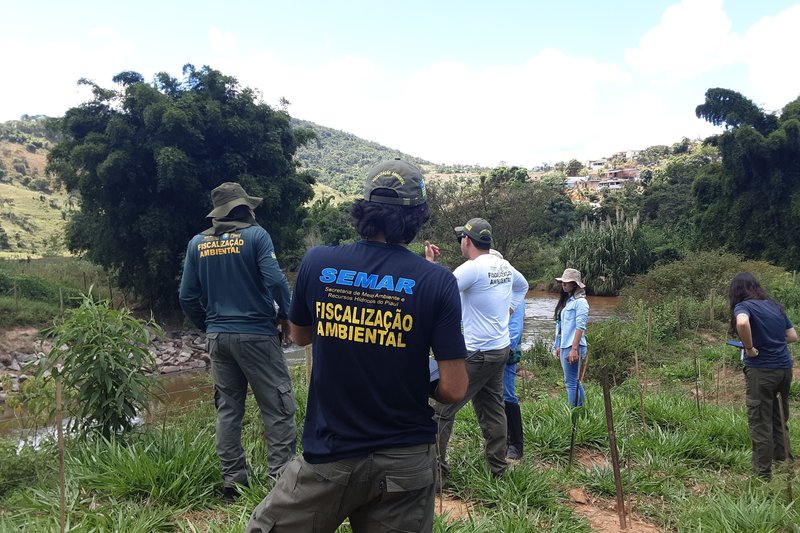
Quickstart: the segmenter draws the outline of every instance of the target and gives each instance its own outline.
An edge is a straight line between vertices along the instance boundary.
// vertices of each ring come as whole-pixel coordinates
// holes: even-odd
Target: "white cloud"
[[[800,96],[800,71],[797,67],[797,62],[800,55],[800,41],[797,34],[800,23],[800,6],[794,6],[773,17],[765,17],[749,28],[744,37],[745,44],[743,57],[748,67],[748,81],[754,89],[754,94],[746,95],[768,110],[778,110],[786,104]]]
[[[209,30],[209,39],[212,51],[229,51],[235,49],[237,43],[235,35],[229,32],[223,32],[219,27],[212,26]]]
[[[93,28],[75,39],[58,41],[32,40],[24,42],[0,36],[0,49],[16,52],[0,54],[0,70],[10,75],[0,86],[0,121],[16,119],[22,114],[60,116],[67,108],[80,104],[91,97],[91,92],[85,86],[79,87],[76,82],[84,76],[102,85],[109,83],[112,76],[123,70],[120,66],[128,63],[133,53],[132,45],[113,30],[108,28]],[[19,78],[15,79],[9,77],[16,74]]]
[[[742,45],[741,38],[731,31],[731,23],[723,8],[723,0],[684,0],[680,3],[669,7],[664,12],[660,24],[643,35],[640,40],[639,47],[625,50],[625,58],[628,64],[641,73],[648,75],[658,75],[670,81],[680,81],[694,78],[715,68],[731,64],[741,57]]]

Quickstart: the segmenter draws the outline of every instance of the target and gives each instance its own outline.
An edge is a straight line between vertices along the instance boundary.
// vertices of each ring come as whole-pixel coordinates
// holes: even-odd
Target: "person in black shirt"
[[[290,311],[292,337],[299,345],[313,344],[313,365],[303,437],[303,455],[291,462],[271,492],[253,511],[247,532],[333,532],[347,517],[354,532],[381,530],[427,532],[432,530],[436,473],[435,430],[428,394],[445,404],[460,401],[466,392],[465,346],[461,328],[461,306],[455,277],[447,270],[406,249],[428,217],[425,187],[419,168],[396,159],[379,164],[368,173],[363,199],[355,201],[350,214],[363,240],[351,245],[312,248],[305,256],[299,270]],[[430,391],[429,354],[432,350],[440,368],[438,387]]]

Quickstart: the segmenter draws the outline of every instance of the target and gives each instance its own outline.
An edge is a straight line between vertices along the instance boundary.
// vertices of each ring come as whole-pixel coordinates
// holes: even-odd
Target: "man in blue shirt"
[[[292,337],[299,345],[313,344],[313,364],[303,436],[303,454],[291,462],[271,492],[253,512],[246,531],[253,533],[333,532],[348,517],[353,531],[409,531],[425,533],[432,531],[436,472],[435,431],[429,394],[444,404],[459,401],[466,391],[465,346],[460,326],[461,310],[456,278],[444,268],[430,263],[406,248],[428,217],[425,186],[420,169],[406,162],[394,159],[377,165],[368,173],[363,199],[355,200],[350,214],[363,241],[343,246],[319,246],[308,251],[299,270],[290,312]],[[429,355],[432,350],[439,365],[439,381],[437,389],[430,391]]]
[[[207,334],[215,388],[216,424],[216,450],[222,466],[224,499],[232,502],[239,494],[237,485],[248,485],[248,467],[241,441],[241,427],[249,382],[260,410],[268,446],[268,472],[276,477],[296,452],[295,402],[288,370],[281,346],[282,336],[288,333],[289,290],[287,281],[278,264],[269,234],[256,223],[253,210],[262,202],[261,198],[249,196],[238,183],[226,182],[213,190],[211,195],[214,208],[207,216],[212,219],[212,227],[195,236],[188,244],[180,288],[180,303],[185,313],[197,328]]]

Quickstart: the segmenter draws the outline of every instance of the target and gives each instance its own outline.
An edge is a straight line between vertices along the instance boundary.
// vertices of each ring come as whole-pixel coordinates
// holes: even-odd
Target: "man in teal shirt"
[[[215,388],[216,424],[216,450],[222,466],[224,499],[232,502],[239,494],[237,485],[248,485],[248,468],[241,440],[241,426],[249,382],[260,409],[268,445],[268,466],[270,475],[277,475],[293,457],[296,449],[295,403],[288,369],[281,346],[282,336],[288,333],[287,313],[290,301],[288,283],[278,264],[269,234],[256,223],[253,210],[262,202],[261,198],[249,196],[238,183],[226,182],[213,190],[211,195],[214,208],[207,216],[212,219],[212,227],[195,236],[188,244],[180,289],[180,303],[185,313],[196,327],[207,334]]]

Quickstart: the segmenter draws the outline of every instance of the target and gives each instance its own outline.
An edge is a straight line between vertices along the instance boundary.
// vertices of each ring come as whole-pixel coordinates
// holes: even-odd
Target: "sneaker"
[[[518,461],[522,460],[522,454],[517,447],[513,445],[509,445],[506,456],[506,460]]]

